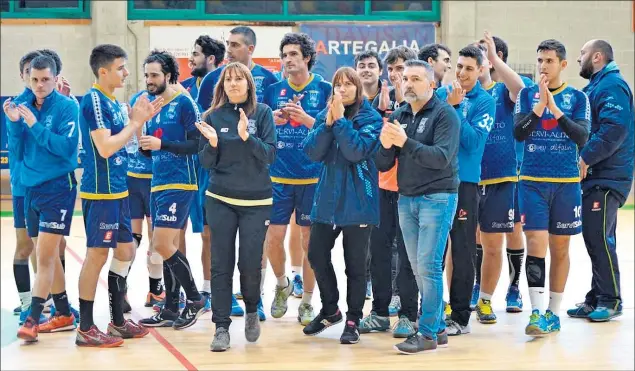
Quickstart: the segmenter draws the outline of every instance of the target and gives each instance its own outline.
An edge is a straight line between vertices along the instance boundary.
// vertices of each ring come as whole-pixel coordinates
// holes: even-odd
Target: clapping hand
[[[238,128],[238,133],[240,137],[243,141],[247,140],[249,136],[249,133],[247,129],[248,125],[248,119],[242,108],[239,109],[240,113],[240,118],[239,120],[237,130]]]
[[[218,143],[218,137],[217,133],[214,128],[209,125],[205,122],[197,122],[195,124],[200,133],[206,138],[208,139],[210,146],[215,147],[213,148],[217,147]]]

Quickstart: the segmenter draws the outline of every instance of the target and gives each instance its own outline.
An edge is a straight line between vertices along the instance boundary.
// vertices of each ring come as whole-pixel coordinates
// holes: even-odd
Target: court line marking
[[[169,352],[189,371],[197,371],[197,369],[181,352],[156,330],[152,328],[148,328],[151,335]],[[66,251],[81,265],[82,265],[84,261],[71,247],[67,245]],[[100,276],[98,281],[103,287],[108,288],[107,282]],[[138,319],[142,317],[138,315],[134,309],[131,312],[132,317],[138,320]]]

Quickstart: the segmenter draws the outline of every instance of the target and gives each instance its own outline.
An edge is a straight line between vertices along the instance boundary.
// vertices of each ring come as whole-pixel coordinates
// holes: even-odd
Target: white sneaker
[[[471,333],[471,326],[469,323],[465,326],[463,326],[456,322],[451,319],[447,319],[446,322],[446,330],[449,336],[456,336],[464,334],[468,334]]]

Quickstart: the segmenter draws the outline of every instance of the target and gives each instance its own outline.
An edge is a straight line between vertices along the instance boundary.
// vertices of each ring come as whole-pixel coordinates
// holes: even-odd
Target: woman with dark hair
[[[353,344],[359,341],[359,324],[365,299],[366,283],[366,259],[371,229],[379,223],[378,173],[373,158],[379,147],[379,136],[382,126],[382,118],[364,97],[361,82],[355,71],[348,66],[337,70],[334,76],[332,96],[327,108],[320,113],[312,130],[304,142],[304,150],[310,159],[323,164],[322,170],[315,194],[311,218],[312,223],[308,255],[309,261],[315,273],[321,296],[322,309],[315,319],[304,328],[305,335],[316,335],[328,327],[341,321],[343,316],[338,308],[339,295],[335,273],[331,260],[331,251],[339,234],[343,232],[343,245],[347,279],[347,304],[346,325],[339,341],[343,344]]]
[[[272,110],[267,106],[257,102],[255,83],[249,69],[241,63],[235,62],[227,65],[217,83],[211,108],[204,113],[204,121],[196,124],[202,135],[199,147],[199,159],[202,166],[210,171],[210,180],[206,195],[206,212],[212,238],[211,250],[212,256],[212,274],[211,285],[213,321],[216,325],[216,332],[211,347],[211,351],[226,351],[230,346],[229,326],[232,301],[232,281],[235,262],[235,247],[237,231],[240,239],[238,266],[240,273],[241,289],[246,308],[245,333],[247,341],[254,342],[259,338],[260,328],[257,307],[260,295],[261,264],[264,240],[269,223],[272,201],[272,187],[268,168],[274,160],[276,138]]]

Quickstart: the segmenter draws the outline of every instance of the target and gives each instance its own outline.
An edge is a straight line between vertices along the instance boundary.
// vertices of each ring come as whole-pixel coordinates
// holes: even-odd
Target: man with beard
[[[576,308],[568,310],[567,315],[576,318],[586,318],[595,322],[607,321],[622,314],[622,303],[620,285],[620,275],[616,250],[616,236],[617,210],[625,203],[633,181],[634,156],[634,117],[633,94],[614,61],[612,46],[604,40],[591,40],[584,45],[578,59],[580,66],[580,76],[591,81],[583,90],[588,95],[591,107],[592,128],[589,140],[580,152],[579,166],[582,172],[582,188],[583,192],[582,215],[584,222],[582,226],[583,237],[592,263],[592,286],[583,303]]]
[[[435,90],[442,86],[442,83],[446,75],[451,69],[451,52],[449,48],[442,44],[438,44],[427,44],[420,49],[418,55],[418,59],[426,62],[433,68],[434,72]]]
[[[181,84],[190,94],[193,99],[197,99],[200,86],[203,79],[208,73],[215,70],[222,62],[225,55],[225,46],[222,42],[207,35],[201,35],[196,39],[189,62],[192,67],[191,73],[191,77],[181,82]]]
[[[165,101],[159,113],[151,120],[145,123],[146,131],[149,135],[142,135],[138,141],[144,155],[151,151],[152,159],[151,210],[154,230],[151,246],[154,253],[158,253],[163,260],[163,275],[166,288],[165,306],[155,316],[139,321],[143,326],[160,327],[170,326],[176,329],[186,328],[194,324],[203,311],[206,300],[197,290],[188,261],[184,254],[178,250],[180,233],[187,223],[191,205],[197,193],[196,172],[193,156],[198,150],[198,142],[200,135],[194,124],[200,120],[200,114],[196,104],[189,95],[175,91],[169,84],[174,84],[178,78],[178,65],[175,58],[167,52],[153,51],[146,59],[144,65],[147,90],[152,99]],[[179,286],[183,287],[187,297],[187,303],[179,317]]]

